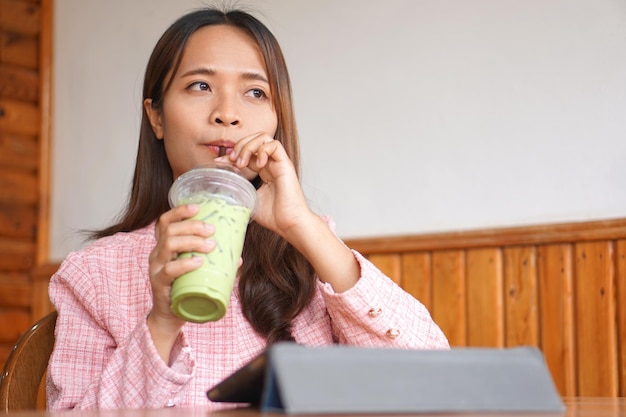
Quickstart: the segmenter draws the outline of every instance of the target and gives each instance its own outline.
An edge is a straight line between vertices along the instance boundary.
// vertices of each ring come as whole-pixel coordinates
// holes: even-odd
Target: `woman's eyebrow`
[[[242,78],[249,80],[262,81],[260,82],[270,83],[264,75],[257,72],[243,72],[242,74]]]
[[[202,67],[200,68],[192,69],[187,71],[180,76],[183,77],[198,75],[204,75],[208,76],[215,75],[216,73],[213,69],[205,68],[206,67]]]
[[[197,75],[212,76],[218,72],[213,69],[204,67],[199,68],[191,69],[182,74],[181,77],[185,77]],[[261,81],[262,82],[269,83],[266,77],[262,74],[258,72],[254,71],[245,71],[241,73],[241,78],[247,80]]]

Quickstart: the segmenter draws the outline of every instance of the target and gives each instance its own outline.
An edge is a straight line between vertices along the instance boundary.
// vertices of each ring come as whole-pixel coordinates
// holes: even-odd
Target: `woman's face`
[[[228,153],[237,141],[250,134],[264,132],[274,137],[277,127],[277,116],[272,104],[268,78],[263,59],[254,41],[240,29],[225,25],[204,26],[189,38],[179,67],[164,97],[162,109],[152,109],[150,99],[145,100],[144,105],[157,138],[164,140],[165,150],[175,178],[194,167],[214,160],[219,155],[220,147]],[[255,175],[250,170],[243,174],[250,179]]]

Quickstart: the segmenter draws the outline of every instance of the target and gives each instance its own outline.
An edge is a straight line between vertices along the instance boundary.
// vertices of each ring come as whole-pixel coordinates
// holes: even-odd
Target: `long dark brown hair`
[[[291,245],[275,233],[253,222],[249,225],[243,251],[244,262],[241,270],[239,293],[244,315],[258,333],[266,338],[269,344],[283,340],[294,340],[290,323],[311,301],[315,288],[314,272],[309,262]],[[229,11],[210,8],[204,8],[186,14],[173,23],[158,41],[149,60],[144,77],[143,99],[152,99],[152,107],[162,109],[163,98],[180,64],[186,44],[191,35],[201,28],[210,25],[228,25],[241,29],[254,39],[264,59],[271,90],[272,103],[277,115],[278,123],[275,139],[280,141],[299,173],[299,150],[289,75],[283,55],[277,41],[267,27],[254,17],[244,11],[236,10]],[[100,238],[120,232],[128,232],[142,228],[157,220],[169,208],[167,194],[173,182],[173,175],[162,141],[156,139],[145,110],[143,110],[136,163],[131,192],[128,203],[116,224],[91,234],[91,238]]]

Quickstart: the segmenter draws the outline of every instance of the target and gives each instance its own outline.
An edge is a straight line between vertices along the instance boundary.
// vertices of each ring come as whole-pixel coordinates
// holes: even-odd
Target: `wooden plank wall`
[[[447,335],[452,346],[501,347],[531,345],[541,348],[559,392],[564,396],[626,396],[626,218],[616,220],[409,236],[350,240],[345,243],[363,254],[429,308],[435,320]]]
[[[50,309],[46,291],[49,268],[44,266],[47,252],[47,215],[50,76],[51,68],[51,17],[52,4],[50,0],[0,0],[0,324],[0,364],[3,364],[11,348],[21,333]]]

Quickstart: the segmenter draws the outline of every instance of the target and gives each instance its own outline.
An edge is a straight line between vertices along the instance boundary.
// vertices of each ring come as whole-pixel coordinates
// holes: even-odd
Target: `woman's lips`
[[[232,146],[225,145],[209,144],[210,145],[205,145],[211,152],[217,156],[222,156],[230,154],[233,150]]]

